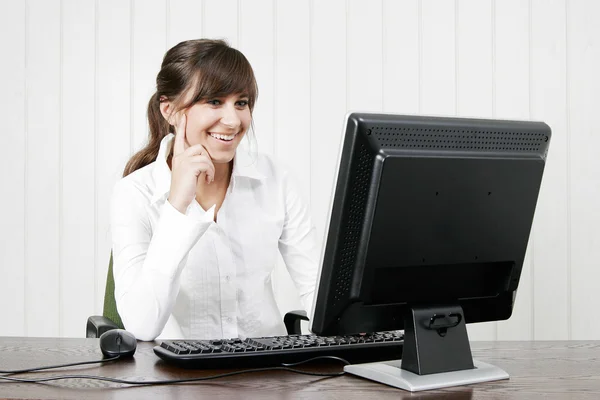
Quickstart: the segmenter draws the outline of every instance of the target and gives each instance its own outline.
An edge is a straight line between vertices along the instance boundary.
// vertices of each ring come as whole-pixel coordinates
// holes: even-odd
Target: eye
[[[236,103],[236,104],[238,107],[242,107],[242,108],[247,106],[248,105],[248,101],[246,100],[241,100]]]
[[[210,99],[212,100],[207,100],[206,102],[207,104],[216,105],[220,105],[221,103],[221,101],[217,99]]]

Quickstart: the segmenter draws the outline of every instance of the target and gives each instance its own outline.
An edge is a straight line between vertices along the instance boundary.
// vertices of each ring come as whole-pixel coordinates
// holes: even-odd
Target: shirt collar
[[[159,150],[153,170],[153,176],[155,184],[155,192],[152,198],[152,202],[156,202],[170,192],[171,176],[171,171],[167,163],[167,159],[172,147],[175,135],[169,132],[161,141]],[[254,179],[261,181],[266,177],[257,169],[257,162],[256,157],[252,157],[247,151],[238,149],[234,157],[233,163],[232,180],[231,184],[234,188],[237,179],[242,178]]]

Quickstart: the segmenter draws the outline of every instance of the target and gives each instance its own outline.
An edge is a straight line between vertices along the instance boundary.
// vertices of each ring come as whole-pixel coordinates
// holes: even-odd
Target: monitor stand
[[[346,372],[412,392],[505,379],[509,378],[508,374],[496,366],[473,360],[472,357],[462,309],[459,305],[445,305],[441,306],[413,306],[409,315],[405,316],[405,335],[402,360],[350,365],[343,367]]]

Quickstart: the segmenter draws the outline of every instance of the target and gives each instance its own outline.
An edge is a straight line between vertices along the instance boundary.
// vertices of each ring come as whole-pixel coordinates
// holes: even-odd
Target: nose
[[[238,129],[241,124],[241,120],[238,115],[235,105],[231,105],[227,104],[223,109],[223,115],[221,119],[221,123],[229,128],[234,129]]]

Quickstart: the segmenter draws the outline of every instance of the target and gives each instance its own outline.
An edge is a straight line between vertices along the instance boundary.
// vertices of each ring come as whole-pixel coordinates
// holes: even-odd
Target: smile
[[[237,133],[232,135],[228,135],[217,133],[211,133],[213,132],[209,133],[210,136],[216,139],[224,141],[232,141],[237,135]]]

